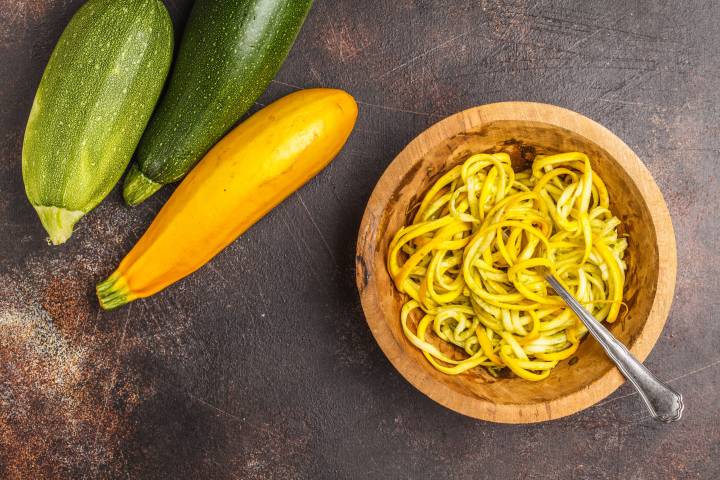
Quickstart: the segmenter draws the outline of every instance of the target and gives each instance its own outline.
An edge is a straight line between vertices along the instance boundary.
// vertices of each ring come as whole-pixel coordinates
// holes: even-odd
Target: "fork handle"
[[[628,349],[619,341],[572,296],[558,281],[553,275],[547,275],[546,279],[559,296],[566,302],[602,347],[621,372],[635,387],[653,417],[658,420],[667,423],[676,421],[681,418],[684,407],[681,393],[677,392],[661,381],[630,353]]]

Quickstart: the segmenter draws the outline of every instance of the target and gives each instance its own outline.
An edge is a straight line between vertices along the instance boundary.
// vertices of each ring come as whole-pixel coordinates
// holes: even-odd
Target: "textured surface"
[[[719,5],[714,2],[469,2],[317,0],[285,66],[260,102],[264,104],[301,86],[333,86],[350,90],[361,104],[359,123],[344,152],[317,178],[266,217],[203,270],[160,295],[109,314],[99,312],[92,290],[94,282],[107,275],[144,229],[169,193],[167,189],[133,211],[123,207],[118,190],[82,222],[66,246],[50,248],[23,191],[20,172],[21,138],[35,89],[53,45],[79,1],[47,0],[1,0],[0,27],[0,478],[483,478],[717,478],[720,473],[720,356],[717,346],[720,330],[717,236],[720,232],[717,119],[720,113]],[[681,423],[668,426],[653,424],[629,386],[622,387],[607,402],[565,419],[535,426],[503,426],[475,421],[450,412],[418,393],[395,372],[375,344],[363,318],[353,280],[355,237],[365,202],[382,170],[410,139],[443,116],[479,103],[521,99],[553,103],[581,112],[615,131],[645,161],[665,194],[677,231],[679,262],[678,285],[671,317],[647,364],[685,394],[687,411]],[[187,14],[189,1],[166,1],[179,26]]]

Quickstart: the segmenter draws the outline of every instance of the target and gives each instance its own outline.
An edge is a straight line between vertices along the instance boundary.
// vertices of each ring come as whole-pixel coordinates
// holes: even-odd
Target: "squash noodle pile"
[[[601,178],[592,171],[588,157],[584,153],[571,152],[536,157],[530,169],[515,174],[507,153],[475,154],[443,175],[428,191],[415,214],[413,224],[399,229],[389,247],[387,266],[397,288],[409,296],[401,311],[401,323],[405,334],[435,368],[447,374],[458,374],[479,366],[486,367],[493,376],[506,367],[523,379],[537,381],[546,378],[558,362],[573,355],[587,330],[544,280],[543,273],[549,271],[600,321],[612,322],[617,319],[622,302],[626,266],[623,257],[628,241],[616,231],[621,221],[610,212],[607,190]],[[428,339],[429,329],[444,342],[463,349],[467,358],[456,359],[463,354],[446,354]],[[416,309],[421,316],[414,332],[411,327],[410,318]]]

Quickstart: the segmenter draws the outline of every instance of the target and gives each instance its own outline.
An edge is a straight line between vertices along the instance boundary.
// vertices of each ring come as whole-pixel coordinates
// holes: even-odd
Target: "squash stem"
[[[45,206],[33,205],[45,229],[49,235],[49,242],[53,245],[60,245],[69,239],[72,234],[74,226],[79,219],[85,214],[85,212],[52,206]]]
[[[103,309],[108,310],[117,308],[135,299],[131,294],[130,289],[125,279],[116,271],[107,279],[96,286],[96,293],[100,304]]]
[[[138,167],[136,163],[133,163],[124,181],[123,192],[123,196],[126,202],[130,206],[135,206],[141,203],[152,195],[161,188],[163,184],[156,182],[144,175],[142,171]]]

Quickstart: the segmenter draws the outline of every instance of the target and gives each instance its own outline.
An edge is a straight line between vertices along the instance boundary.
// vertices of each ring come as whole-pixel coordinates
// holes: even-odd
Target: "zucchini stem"
[[[116,271],[104,281],[100,283],[96,286],[96,291],[101,307],[106,310],[115,309],[135,299],[131,296],[129,286],[123,277]]]
[[[136,206],[151,196],[160,189],[164,185],[149,178],[138,168],[137,163],[133,163],[130,168],[124,181],[123,190],[123,196],[126,203],[130,206]]]
[[[49,235],[49,242],[53,245],[59,245],[67,241],[72,234],[74,226],[79,219],[85,214],[85,212],[76,210],[69,210],[62,207],[33,205],[45,229]]]

